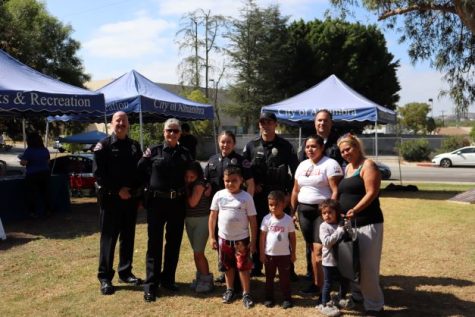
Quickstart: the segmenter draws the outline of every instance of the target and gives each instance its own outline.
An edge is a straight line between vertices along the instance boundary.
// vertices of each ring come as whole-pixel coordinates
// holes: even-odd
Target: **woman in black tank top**
[[[344,212],[357,228],[359,243],[359,250],[361,270],[359,285],[353,285],[352,290],[354,300],[362,300],[368,315],[374,315],[383,310],[384,304],[384,298],[379,281],[379,275],[383,236],[383,217],[379,201],[379,190],[381,182],[381,175],[375,163],[365,157],[363,148],[359,139],[348,133],[338,140],[338,145],[343,158],[348,162],[345,172],[345,176],[338,186],[339,201]]]

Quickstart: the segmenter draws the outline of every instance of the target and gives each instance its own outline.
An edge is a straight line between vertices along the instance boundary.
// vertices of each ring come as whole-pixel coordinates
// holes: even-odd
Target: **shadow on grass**
[[[158,293],[158,297],[189,297],[190,299],[203,298],[218,298],[221,302],[221,298],[226,289],[225,284],[218,283],[210,293],[197,293],[189,287],[190,283],[176,283],[180,290],[179,292],[174,292],[159,288]],[[300,276],[299,281],[291,283],[292,300],[295,307],[303,307],[311,309],[315,309],[317,303],[318,295],[302,295],[301,290],[308,287],[309,283],[303,276]],[[257,278],[251,278],[251,294],[256,305],[259,306],[263,306],[265,299],[265,277],[261,277]],[[280,309],[283,301],[278,277],[276,277],[274,284],[274,290],[275,308]],[[240,303],[242,299],[242,292],[236,292],[235,302]]]
[[[416,192],[398,191],[381,190],[380,195],[382,197],[399,198],[412,199],[435,200],[447,200],[462,192],[458,191],[433,191],[435,190],[428,191],[420,190]]]
[[[0,246],[0,250],[7,249],[19,245],[27,243],[33,240],[44,238],[61,239],[68,239],[80,236],[88,236],[99,232],[99,226],[100,214],[99,207],[95,199],[88,198],[84,199],[77,199],[72,202],[70,212],[56,213],[48,217],[41,217],[37,219],[27,219],[4,224],[7,235],[7,240],[2,242]],[[137,224],[146,223],[146,218],[144,210],[138,212],[137,220]]]
[[[41,237],[22,233],[12,233],[7,235],[7,240],[1,241],[0,242],[0,251],[8,250],[8,249],[21,245],[28,243],[28,242],[40,239],[41,239]]]
[[[473,281],[450,278],[419,276],[397,276],[382,276],[381,281],[384,286],[385,302],[388,308],[384,315],[387,316],[468,316],[475,311],[475,303],[457,298],[454,294],[453,288],[461,288],[475,285]],[[447,288],[447,292],[443,292],[432,289],[441,287]]]

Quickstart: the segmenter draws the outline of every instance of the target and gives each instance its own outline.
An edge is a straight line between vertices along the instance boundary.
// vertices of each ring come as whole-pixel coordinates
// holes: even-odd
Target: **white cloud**
[[[153,19],[142,12],[141,11],[135,19],[106,24],[99,27],[97,33],[93,34],[92,38],[84,42],[84,48],[91,56],[111,58],[135,58],[149,54],[157,54],[165,50],[167,43],[174,42],[162,34],[167,31],[174,28],[175,24],[166,21],[162,19]]]

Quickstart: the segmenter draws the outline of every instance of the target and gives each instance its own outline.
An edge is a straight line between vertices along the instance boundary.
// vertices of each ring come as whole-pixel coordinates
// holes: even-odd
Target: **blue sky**
[[[156,82],[171,83],[178,83],[177,66],[184,56],[179,53],[175,35],[180,28],[180,19],[184,14],[199,8],[210,10],[214,14],[220,14],[237,17],[243,2],[236,0],[80,0],[45,0],[46,7],[50,13],[66,24],[70,24],[74,30],[72,37],[81,42],[82,46],[79,55],[82,59],[87,72],[91,75],[93,80],[112,79],[134,69]],[[441,74],[429,68],[427,63],[411,65],[407,53],[407,46],[398,44],[397,37],[393,32],[384,30],[382,24],[379,24],[386,38],[389,51],[400,61],[401,66],[398,72],[398,78],[402,87],[400,105],[410,102],[427,102],[430,97],[434,100],[434,115],[439,115],[442,109],[446,115],[453,112],[453,105],[447,98],[437,99],[438,91],[444,87]],[[279,4],[283,14],[291,16],[291,20],[299,19],[310,20],[317,18],[321,19],[325,11],[331,8],[328,0],[257,0],[258,5]],[[360,10],[356,19],[362,23],[378,23],[372,14]]]

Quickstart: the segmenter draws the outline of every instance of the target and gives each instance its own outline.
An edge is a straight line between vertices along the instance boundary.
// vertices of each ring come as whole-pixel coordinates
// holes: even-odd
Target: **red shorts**
[[[250,252],[249,245],[250,239],[246,238],[242,240],[232,241],[219,238],[219,267],[220,271],[224,272],[232,268],[236,268],[240,271],[247,271],[253,269],[253,262],[250,256]]]

